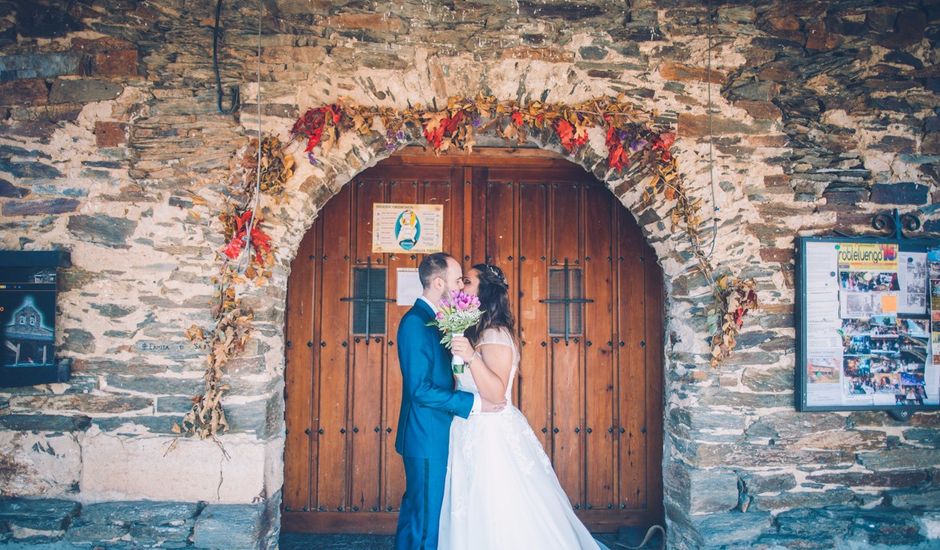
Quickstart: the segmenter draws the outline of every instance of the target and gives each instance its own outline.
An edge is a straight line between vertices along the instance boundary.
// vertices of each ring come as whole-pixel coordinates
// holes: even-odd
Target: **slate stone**
[[[867,535],[869,544],[882,544],[896,546],[906,545],[913,546],[925,541],[925,537],[920,532],[920,527],[918,519],[910,513],[892,508],[880,508],[882,509],[858,510],[852,510],[853,523],[852,534],[861,535]]]
[[[173,425],[179,422],[180,416],[173,415],[159,416],[138,416],[99,417],[93,418],[93,423],[103,432],[111,432],[133,437],[137,435],[137,427],[141,426],[151,433],[160,434],[171,434]],[[226,416],[228,418],[229,409],[233,406],[225,406]],[[185,413],[189,409],[182,409],[179,413]]]
[[[177,522],[191,520],[196,516],[200,509],[199,503],[181,502],[137,501],[114,501],[87,505],[83,508],[81,516],[83,521],[95,523],[117,523],[127,525],[135,523],[154,525],[172,525]]]
[[[31,200],[21,201],[8,201],[3,204],[2,212],[4,216],[23,216],[42,215],[61,214],[75,211],[80,204],[79,200],[71,198],[58,198],[54,199]]]
[[[774,493],[791,489],[796,487],[796,481],[794,475],[789,473],[782,473],[778,474],[745,474],[743,480],[746,492],[751,495],[763,493]]]
[[[752,501],[752,507],[757,510],[763,510],[767,511],[779,509],[789,509],[813,507],[820,507],[847,503],[852,501],[854,494],[851,490],[842,487],[831,490],[821,491],[789,491],[774,495],[755,495]]]
[[[95,310],[99,311],[102,316],[110,318],[119,318],[124,317],[137,310],[137,308],[133,306],[129,306],[127,307],[114,304],[98,304],[92,303],[91,306]]]
[[[188,540],[193,531],[194,521],[190,520],[176,525],[171,525],[167,524],[159,525],[152,525],[144,523],[134,523],[130,528],[129,533],[135,542],[146,545],[156,545],[165,546],[163,543],[167,541],[180,542],[188,545]]]
[[[891,505],[898,508],[911,509],[934,509],[940,501],[940,488],[933,487],[933,488],[901,492],[891,494]]]
[[[928,186],[911,182],[902,182],[900,183],[881,183],[873,185],[871,189],[871,201],[876,203],[885,204],[898,204],[921,205],[927,203],[928,195]]]
[[[72,80],[57,79],[53,84],[50,91],[49,101],[53,104],[60,103],[85,103],[116,99],[124,89],[121,84],[108,81],[88,79]]]
[[[90,353],[94,351],[94,346],[95,340],[93,335],[89,332],[85,330],[76,328],[65,329],[63,346],[69,350],[81,353]]]
[[[754,391],[765,392],[779,392],[794,389],[794,375],[792,366],[775,366],[773,367],[749,367],[744,370],[741,380],[743,384]]]
[[[71,525],[66,534],[65,539],[70,542],[75,544],[98,545],[123,537],[129,531],[126,526],[116,523],[104,522],[106,523],[94,523],[86,521],[80,517]]]
[[[260,435],[266,434],[269,423],[268,418],[268,413],[271,403],[269,400],[257,400],[245,404],[231,405],[226,408],[226,417],[229,422],[232,433],[240,432],[254,432]]]
[[[586,60],[600,60],[605,58],[608,53],[606,49],[600,47],[594,46],[587,46],[579,49],[579,52],[582,58]]]
[[[81,55],[71,52],[61,52],[59,53],[42,53],[4,56],[0,57],[0,81],[6,81],[31,78],[46,78],[67,75],[78,74],[80,69]]]
[[[727,512],[708,515],[701,519],[694,518],[693,522],[704,543],[707,547],[745,543],[752,541],[764,532],[770,530],[772,518],[770,514],[765,512]]]
[[[806,479],[810,481],[825,484],[832,484],[852,487],[867,486],[901,488],[919,485],[927,480],[927,473],[920,470],[910,471],[862,472],[844,472],[809,474]]]
[[[80,510],[81,506],[78,502],[61,499],[2,498],[0,498],[0,522],[6,522],[17,527],[43,531],[53,531],[65,529],[71,520]]]
[[[690,503],[687,509],[689,514],[710,514],[718,512],[728,512],[737,506],[739,500],[738,477],[734,472],[719,470],[704,470],[692,469],[689,478]]]
[[[88,416],[80,415],[65,416],[61,415],[31,414],[9,414],[0,416],[0,426],[13,431],[56,432],[68,432],[85,431],[91,426],[91,420]]]
[[[575,21],[586,18],[596,17],[604,14],[603,8],[599,6],[586,3],[564,2],[555,2],[548,4],[536,1],[528,0],[521,0],[517,5],[520,13],[528,16],[540,18],[559,18],[571,21]]]
[[[892,449],[889,453],[885,451],[873,452],[860,452],[858,456],[859,462],[867,468],[874,470],[887,470],[899,468],[914,468],[921,467],[926,464],[940,464],[940,449],[925,449],[905,447]]]
[[[218,549],[252,549],[256,547],[262,525],[264,510],[263,506],[249,505],[207,505],[196,519],[194,530],[193,540],[195,548]]]
[[[911,428],[903,431],[903,435],[906,440],[915,442],[919,445],[924,446],[931,447],[935,449],[940,449],[940,430],[924,428]]]
[[[76,215],[70,217],[67,226],[70,232],[78,237],[90,242],[115,247],[125,247],[128,239],[133,233],[137,226],[137,222],[135,221],[112,217],[107,215],[101,214],[97,215]]]
[[[63,174],[56,168],[47,164],[39,162],[16,162],[6,158],[0,158],[0,171],[7,172],[16,178],[44,178],[51,179],[61,177]]]
[[[796,535],[808,537],[821,537],[842,535],[847,532],[852,521],[851,517],[845,517],[831,511],[822,509],[810,509],[802,508],[800,509],[783,511],[776,516],[776,523],[781,534],[788,535]]]

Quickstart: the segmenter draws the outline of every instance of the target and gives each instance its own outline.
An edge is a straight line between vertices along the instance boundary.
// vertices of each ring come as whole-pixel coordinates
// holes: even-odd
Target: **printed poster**
[[[811,406],[839,405],[886,406],[920,405],[940,402],[940,336],[940,249],[931,253],[899,252],[897,244],[806,243],[805,251],[806,329],[806,403]]]
[[[443,232],[443,205],[414,204],[374,203],[373,208],[373,232],[372,253],[400,253],[427,254],[441,251]]]

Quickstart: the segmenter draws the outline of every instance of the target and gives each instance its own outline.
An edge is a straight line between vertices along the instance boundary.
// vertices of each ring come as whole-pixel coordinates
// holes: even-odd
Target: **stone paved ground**
[[[298,533],[282,533],[280,540],[280,550],[356,550],[360,549],[377,550],[390,550],[394,548],[394,540],[392,536],[347,534],[337,535],[325,535]],[[599,540],[613,550],[619,550],[623,546],[616,546],[617,542],[635,547],[641,541],[643,533],[634,533],[625,531],[620,534],[602,534],[596,535]],[[657,535],[648,542],[644,549],[653,550],[660,548],[661,538]]]

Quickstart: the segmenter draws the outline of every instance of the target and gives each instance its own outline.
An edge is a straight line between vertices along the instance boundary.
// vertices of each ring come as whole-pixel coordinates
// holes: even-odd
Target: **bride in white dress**
[[[549,549],[602,549],[574,513],[570,501],[560,485],[549,459],[521,411],[512,405],[511,394],[520,359],[519,351],[513,336],[513,321],[508,299],[508,285],[502,272],[496,266],[477,264],[467,273],[464,291],[479,296],[485,315],[478,325],[467,332],[469,338],[455,338],[452,348],[454,354],[464,357],[468,365],[457,377],[457,389],[474,393],[491,402],[506,401],[506,406],[500,412],[475,414],[466,419],[455,417],[451,425],[449,454],[439,532],[439,546],[442,550]]]

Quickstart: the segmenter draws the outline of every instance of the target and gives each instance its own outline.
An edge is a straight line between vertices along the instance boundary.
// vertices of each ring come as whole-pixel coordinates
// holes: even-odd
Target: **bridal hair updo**
[[[485,311],[477,324],[466,331],[467,338],[475,345],[486,328],[497,328],[504,327],[509,330],[510,334],[514,334],[514,321],[510,305],[508,293],[508,282],[500,267],[488,264],[476,264],[471,267],[478,272],[479,282],[478,295],[481,309]]]

